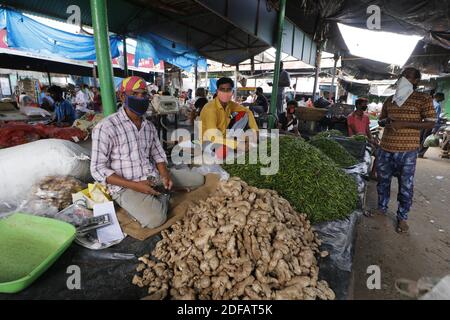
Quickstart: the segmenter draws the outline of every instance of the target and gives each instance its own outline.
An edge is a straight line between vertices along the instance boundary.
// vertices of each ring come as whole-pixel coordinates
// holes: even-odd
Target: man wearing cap
[[[91,172],[95,180],[106,185],[115,202],[128,212],[142,227],[156,228],[165,223],[167,217],[168,203],[168,198],[155,190],[155,186],[152,181],[161,181],[165,189],[170,190],[174,187],[195,188],[204,184],[204,176],[181,170],[167,170],[167,159],[158,137],[157,131],[153,124],[144,118],[149,106],[149,97],[145,81],[138,77],[130,77],[123,80],[120,90],[120,95],[123,105],[118,112],[106,118],[94,128],[92,138],[93,142],[92,149]]]

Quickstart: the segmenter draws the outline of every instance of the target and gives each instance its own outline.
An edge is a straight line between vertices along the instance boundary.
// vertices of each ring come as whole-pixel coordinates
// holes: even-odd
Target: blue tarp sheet
[[[135,66],[138,66],[139,60],[144,59],[152,58],[155,64],[159,63],[160,60],[170,63],[182,69],[190,71],[193,69],[196,63],[198,64],[198,70],[206,70],[207,65],[206,60],[193,50],[183,45],[150,33],[138,38],[135,57]]]
[[[217,91],[217,83],[218,79],[209,79],[209,92],[213,94],[215,94]]]
[[[12,48],[23,49],[33,52],[44,54],[57,55],[69,59],[91,61],[96,60],[96,53],[94,37],[87,35],[75,34],[59,30],[48,26],[26,16],[18,12],[9,9],[2,11],[6,12],[6,25],[8,37],[8,46]],[[119,57],[119,51],[118,47],[119,37],[111,35],[110,40],[112,58]],[[3,21],[0,17],[0,26]]]
[[[6,28],[6,15],[5,10],[0,8],[0,29],[2,29]]]

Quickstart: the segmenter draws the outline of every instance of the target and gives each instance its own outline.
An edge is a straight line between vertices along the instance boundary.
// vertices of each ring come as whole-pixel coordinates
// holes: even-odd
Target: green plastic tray
[[[17,213],[9,217],[0,221],[0,293],[16,293],[22,291],[30,285],[58,259],[74,240],[76,233],[76,229],[70,224],[56,220],[37,216]]]

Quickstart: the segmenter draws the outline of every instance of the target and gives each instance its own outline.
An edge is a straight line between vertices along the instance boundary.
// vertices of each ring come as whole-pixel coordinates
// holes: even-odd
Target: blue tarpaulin
[[[91,61],[96,60],[96,51],[94,37],[87,35],[75,34],[59,30],[48,26],[17,12],[8,9],[2,11],[6,12],[6,25],[8,37],[8,46],[12,48],[30,50],[28,51],[44,54],[57,55],[69,59]],[[119,37],[111,35],[110,39],[112,59],[120,55],[118,47]],[[0,17],[0,26],[3,21]]]
[[[209,79],[209,92],[213,94],[215,94],[217,91],[217,83],[218,79]]]
[[[170,63],[184,70],[192,70],[196,63],[198,64],[198,70],[206,70],[206,60],[193,50],[181,44],[180,44],[150,33],[137,39],[137,44],[135,58],[135,66],[138,66],[140,59],[145,59],[152,58],[155,64],[159,63],[160,60]]]
[[[6,15],[5,10],[0,8],[0,29],[2,29],[6,28]]]

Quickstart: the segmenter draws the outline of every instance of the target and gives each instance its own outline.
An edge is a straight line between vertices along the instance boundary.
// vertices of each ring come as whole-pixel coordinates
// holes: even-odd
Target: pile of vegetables
[[[267,166],[260,163],[243,165],[237,164],[223,166],[225,170],[229,172],[231,176],[239,177],[251,185],[257,186],[261,188],[275,190],[283,197],[299,212],[307,214],[309,219],[313,223],[318,223],[346,218],[356,209],[358,200],[357,186],[353,178],[347,175],[328,157],[318,149],[305,142],[293,137],[280,137],[279,158],[279,170],[277,174],[267,176],[261,175],[260,169]]]
[[[339,167],[343,168],[347,168],[356,165],[359,161],[354,157],[342,146],[337,142],[333,140],[326,138],[317,138],[310,141],[310,144],[319,149],[336,163]]]
[[[322,139],[322,138],[337,137],[343,137],[344,135],[341,131],[337,130],[326,130],[328,131],[323,131],[314,136],[311,140]]]
[[[304,214],[298,214],[285,199],[281,198],[275,191],[258,189],[249,185],[236,177],[220,184],[217,194],[190,208],[183,220],[176,223],[168,230],[162,232],[163,239],[158,243],[152,254],[158,261],[151,260],[149,254],[138,259],[142,262],[137,268],[139,274],[134,276],[132,283],[140,287],[147,287],[150,295],[147,299],[162,299],[166,298],[191,300],[195,299],[208,300],[249,299],[253,300],[286,299],[313,299],[334,300],[335,295],[326,282],[317,280],[319,271],[316,256],[326,257],[328,253],[319,251],[320,241],[312,230],[309,222]]]
[[[363,135],[355,135],[351,137],[352,140],[360,142],[368,142],[368,140],[367,136]]]

